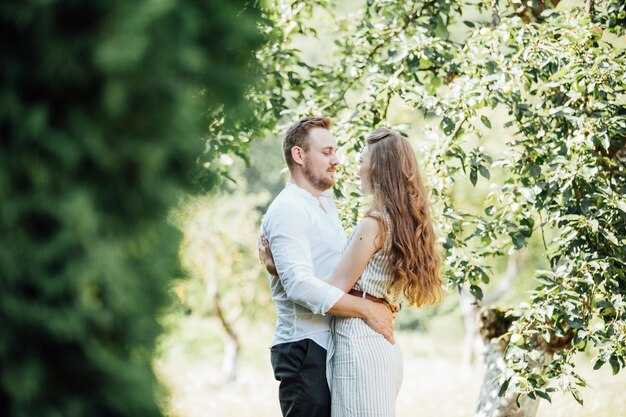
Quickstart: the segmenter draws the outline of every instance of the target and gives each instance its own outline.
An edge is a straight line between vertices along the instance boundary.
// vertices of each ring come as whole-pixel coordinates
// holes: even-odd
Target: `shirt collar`
[[[312,194],[308,191],[291,181],[287,181],[286,188],[293,192],[294,192],[312,202],[316,203],[319,201],[317,197]],[[329,199],[333,200],[333,195],[330,189],[321,193],[320,198]]]

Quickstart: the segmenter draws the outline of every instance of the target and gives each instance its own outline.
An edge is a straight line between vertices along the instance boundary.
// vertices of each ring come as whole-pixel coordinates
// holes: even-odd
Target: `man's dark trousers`
[[[283,417],[329,417],[331,398],[326,376],[326,350],[310,339],[304,339],[299,341],[279,344],[271,348],[271,361],[276,379],[280,381],[279,392],[279,399]]]

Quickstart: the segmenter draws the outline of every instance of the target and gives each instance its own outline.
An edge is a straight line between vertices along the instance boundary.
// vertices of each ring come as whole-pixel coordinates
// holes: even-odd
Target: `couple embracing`
[[[406,138],[388,129],[378,128],[366,138],[358,172],[363,193],[371,195],[371,205],[348,240],[344,234],[330,190],[338,163],[336,138],[330,133],[331,121],[327,118],[305,118],[290,126],[283,140],[283,153],[290,172],[290,180],[268,209],[261,228],[260,254],[269,272],[272,295],[277,311],[275,335],[271,349],[271,361],[276,379],[280,381],[279,399],[283,417],[353,417],[366,416],[395,417],[395,403],[403,375],[401,351],[393,338],[393,322],[401,301],[418,306],[437,302],[444,292],[439,273],[440,261],[429,211],[429,204],[414,153]]]

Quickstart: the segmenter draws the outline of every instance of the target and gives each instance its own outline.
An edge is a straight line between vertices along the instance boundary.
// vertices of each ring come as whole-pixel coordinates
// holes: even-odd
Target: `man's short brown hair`
[[[309,131],[315,128],[331,129],[332,125],[332,121],[327,117],[310,117],[299,120],[291,126],[290,126],[285,135],[283,141],[283,150],[285,161],[290,169],[295,164],[290,150],[295,146],[302,148],[305,152],[309,150]]]

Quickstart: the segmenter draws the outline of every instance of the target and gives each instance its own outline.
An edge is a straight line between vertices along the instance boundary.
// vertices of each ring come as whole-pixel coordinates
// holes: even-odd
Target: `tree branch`
[[[390,103],[391,98],[392,96],[391,92],[390,92],[387,97],[387,98],[385,106],[383,115],[384,119],[387,119],[387,115]]]
[[[492,12],[492,20],[493,26],[494,28],[500,25],[501,20],[500,22],[499,9],[498,0],[491,0]]]
[[[392,30],[390,34],[373,48],[367,56],[365,60],[366,62],[370,61],[373,57],[383,46],[387,44],[398,34],[404,31],[409,25],[423,14],[427,7],[434,6],[437,2],[437,0],[431,0],[423,4],[420,10],[405,16],[403,25],[399,28]],[[324,109],[335,106],[339,102],[344,99],[346,94],[350,89],[362,75],[362,73],[353,78],[336,99],[328,105],[325,106],[321,109]]]
[[[215,313],[227,334],[234,341],[236,345],[239,345],[238,337],[231,323],[227,319],[221,307],[221,300],[218,292],[214,293],[214,309]]]
[[[540,225],[542,241],[547,259],[549,264],[551,260],[549,256],[548,255],[548,248],[545,236],[543,217],[541,211],[541,209],[538,210],[538,214],[540,221]]]
[[[457,125],[451,135],[450,138],[453,139],[457,136],[461,129],[463,125],[467,120],[469,116],[468,114],[465,114],[463,119]]]

